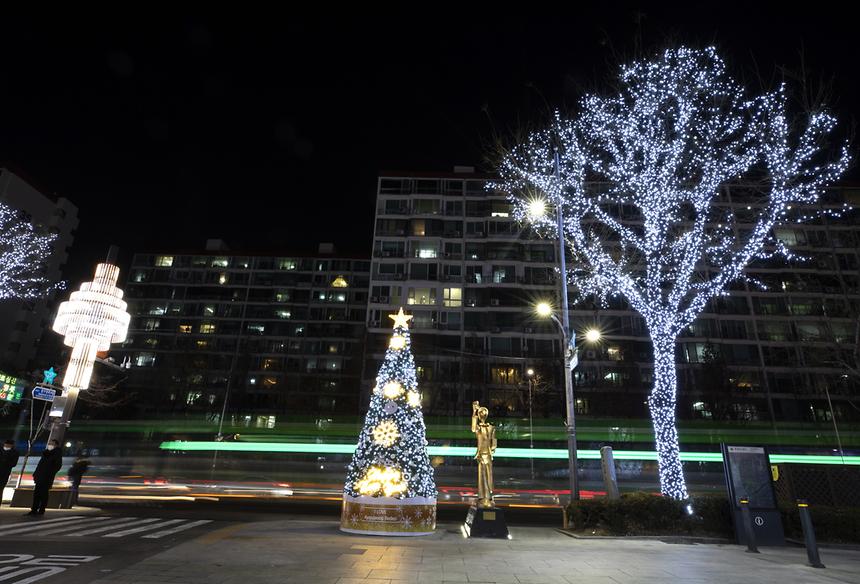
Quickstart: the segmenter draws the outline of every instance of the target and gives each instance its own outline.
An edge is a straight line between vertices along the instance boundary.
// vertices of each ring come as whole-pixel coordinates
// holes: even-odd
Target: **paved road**
[[[89,583],[171,548],[183,541],[231,524],[229,521],[205,519],[198,516],[154,515],[155,509],[130,509],[126,511],[113,510],[108,513],[95,509],[49,510],[43,518],[24,517],[25,510],[4,508],[0,514],[0,584],[29,584],[33,582]]]

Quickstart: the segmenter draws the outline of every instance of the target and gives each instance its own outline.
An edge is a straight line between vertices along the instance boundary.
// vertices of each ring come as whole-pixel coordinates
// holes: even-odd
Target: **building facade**
[[[209,240],[206,250],[196,253],[139,253],[134,256],[125,289],[132,319],[127,342],[113,355],[130,370],[125,390],[139,393],[135,401],[143,414],[198,413],[217,420],[227,399],[227,419],[273,427],[278,416],[357,411],[362,352],[364,342],[369,260],[336,256],[331,244],[320,245],[320,253],[312,256],[262,256],[230,253],[220,240]]]
[[[0,201],[23,213],[25,218],[38,230],[55,233],[57,237],[53,245],[53,250],[46,264],[45,276],[52,282],[62,281],[62,270],[68,259],[68,253],[74,239],[74,232],[78,225],[78,209],[69,200],[61,197],[56,199],[46,196],[18,175],[5,168],[0,168]],[[34,301],[20,301],[10,300],[0,304],[0,366],[3,370],[25,373],[33,367],[43,365],[33,363],[42,336],[51,326],[50,320],[57,293],[53,291],[48,297]]]
[[[368,392],[384,352],[389,326],[386,316],[402,305],[413,311],[414,350],[428,413],[463,415],[474,398],[489,404],[496,414],[525,412],[528,389],[534,390],[535,415],[563,415],[560,333],[551,322],[537,318],[533,307],[541,300],[559,306],[556,241],[540,239],[513,219],[507,198],[485,188],[491,177],[477,174],[467,167],[451,173],[385,173],[379,177],[368,308],[368,340],[363,387]],[[736,282],[724,297],[715,300],[684,334],[679,347],[679,418],[784,422],[860,419],[856,405],[858,364],[854,351],[860,318],[859,226],[852,212],[840,218],[828,217],[809,224],[780,227],[775,234],[806,260],[788,263],[757,262],[747,268],[748,276],[767,285],[766,291],[752,283]],[[578,335],[579,365],[574,373],[577,415],[622,418],[648,416],[646,400],[652,384],[652,352],[644,321],[621,300],[614,300],[606,307],[578,297],[571,289],[571,325]],[[726,187],[718,203],[742,215],[757,199],[743,187]],[[860,200],[859,189],[837,188],[828,191],[821,206],[835,208]],[[600,330],[600,341],[585,341],[585,330]],[[636,221],[626,208],[616,212],[624,221]]]
[[[556,415],[562,401],[557,389],[561,371],[554,365],[560,362],[558,335],[552,323],[533,316],[536,302],[557,300],[556,255],[554,242],[539,239],[514,221],[510,204],[503,195],[486,190],[489,176],[477,174],[469,167],[457,167],[453,173],[386,173],[379,177],[373,242],[364,389],[368,392],[383,356],[391,325],[387,316],[402,305],[412,312],[412,341],[427,414],[465,415],[474,399],[486,403],[494,414],[524,410],[528,368],[540,371],[543,387],[553,387],[539,399],[539,407]]]

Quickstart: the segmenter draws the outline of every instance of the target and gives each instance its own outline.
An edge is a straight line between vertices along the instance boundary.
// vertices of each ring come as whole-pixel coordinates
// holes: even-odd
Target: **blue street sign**
[[[57,392],[53,389],[48,388],[44,387],[36,386],[33,388],[32,395],[33,399],[44,400],[44,401],[53,402]]]

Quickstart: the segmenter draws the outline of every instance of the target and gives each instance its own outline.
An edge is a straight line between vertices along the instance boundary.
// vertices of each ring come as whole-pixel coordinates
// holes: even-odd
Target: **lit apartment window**
[[[435,294],[436,290],[435,288],[408,288],[408,297],[407,304],[412,305],[432,305],[436,304]]]
[[[491,217],[499,217],[506,218],[510,216],[511,204],[505,201],[494,201],[492,204],[491,213]]]
[[[278,359],[272,358],[265,358],[262,362],[262,370],[275,370],[279,368],[280,363]]]
[[[180,333],[189,334],[192,332],[192,326],[189,324],[180,324],[178,328],[178,329]]]
[[[412,236],[425,236],[425,220],[412,220]]]
[[[227,283],[228,279],[228,275],[225,273],[221,273],[219,276],[218,280],[219,284],[223,285]]]
[[[207,349],[210,345],[209,341],[205,340],[197,340],[196,343],[196,347],[199,349]]]
[[[693,410],[698,416],[703,418],[708,419],[712,418],[712,413],[709,409],[706,403],[700,401],[693,403]]]
[[[199,328],[199,332],[203,334],[211,334],[215,333],[215,324],[211,323],[202,323]]]
[[[329,302],[330,301],[337,302],[345,302],[346,300],[346,294],[342,292],[338,292],[336,293],[330,293],[328,297]]]
[[[417,257],[423,259],[434,259],[438,257],[438,253],[435,247],[419,247],[417,250]]]
[[[146,346],[154,348],[158,345],[158,339],[156,338],[149,338],[145,339],[144,343]]]
[[[138,367],[146,367],[153,366],[155,362],[155,353],[139,353],[135,358],[135,365]]]
[[[186,396],[186,401],[187,405],[192,405],[200,398],[202,394],[199,392],[193,391],[195,392],[188,392]]]
[[[143,270],[136,270],[132,276],[132,281],[136,283],[140,283],[148,281],[148,272]]]
[[[332,354],[334,354],[338,353],[338,345],[336,344],[330,344],[328,347],[328,352]]]
[[[289,291],[283,290],[279,290],[275,295],[275,300],[278,302],[286,302],[290,300],[290,295]]]
[[[443,289],[443,302],[444,306],[449,307],[460,307],[462,304],[462,289],[458,287],[456,288],[447,288]]]
[[[158,329],[160,325],[160,319],[148,319],[143,322],[143,329],[149,331]]]
[[[157,256],[155,262],[155,266],[160,267],[172,267],[174,259],[174,256]]]
[[[611,360],[619,361],[622,357],[621,351],[620,347],[616,346],[612,346],[607,349],[608,358]]]
[[[277,310],[275,313],[277,317],[283,319],[287,319],[291,318],[291,311],[287,310]]]
[[[278,268],[281,270],[297,270],[297,261],[290,259],[281,259],[278,263]]]
[[[157,316],[164,315],[167,310],[167,304],[159,304],[157,305],[152,305],[149,310],[149,314]]]
[[[518,369],[511,367],[493,367],[491,370],[491,383],[509,385],[518,383],[519,379],[519,373]]]
[[[212,267],[225,268],[229,266],[229,261],[227,257],[213,257],[210,266]]]
[[[338,288],[347,288],[349,285],[345,278],[341,275],[338,275],[331,284],[331,287]]]
[[[260,323],[251,323],[247,325],[247,329],[249,333],[260,334],[260,335],[264,334],[265,330],[265,326]]]
[[[214,316],[216,312],[216,307],[217,306],[209,304],[211,305],[204,305],[203,310],[203,314],[206,316]]]

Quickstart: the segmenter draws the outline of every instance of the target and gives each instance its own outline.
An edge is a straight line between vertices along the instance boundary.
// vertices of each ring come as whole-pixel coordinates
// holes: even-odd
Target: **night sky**
[[[376,176],[380,170],[449,170],[457,163],[486,169],[487,144],[527,121],[541,119],[551,107],[573,104],[582,92],[600,88],[619,59],[627,60],[637,43],[652,51],[669,43],[716,44],[733,69],[752,83],[755,67],[770,81],[777,65],[799,69],[801,49],[812,81],[833,80],[833,107],[847,126],[854,124],[860,96],[857,79],[860,48],[855,17],[820,4],[795,11],[785,3],[753,8],[757,3],[713,3],[696,11],[617,5],[564,12],[547,7],[531,13],[496,2],[472,13],[457,5],[427,4],[421,12],[331,10],[317,16],[235,11],[219,16],[151,12],[122,14],[68,12],[25,18],[4,15],[0,44],[4,61],[0,78],[0,164],[11,164],[45,192],[65,196],[79,206],[81,219],[68,276],[73,282],[84,276],[110,243],[120,244],[125,259],[134,251],[202,248],[205,238],[221,237],[235,250],[313,251],[317,241],[333,241],[346,254],[369,254]]]

